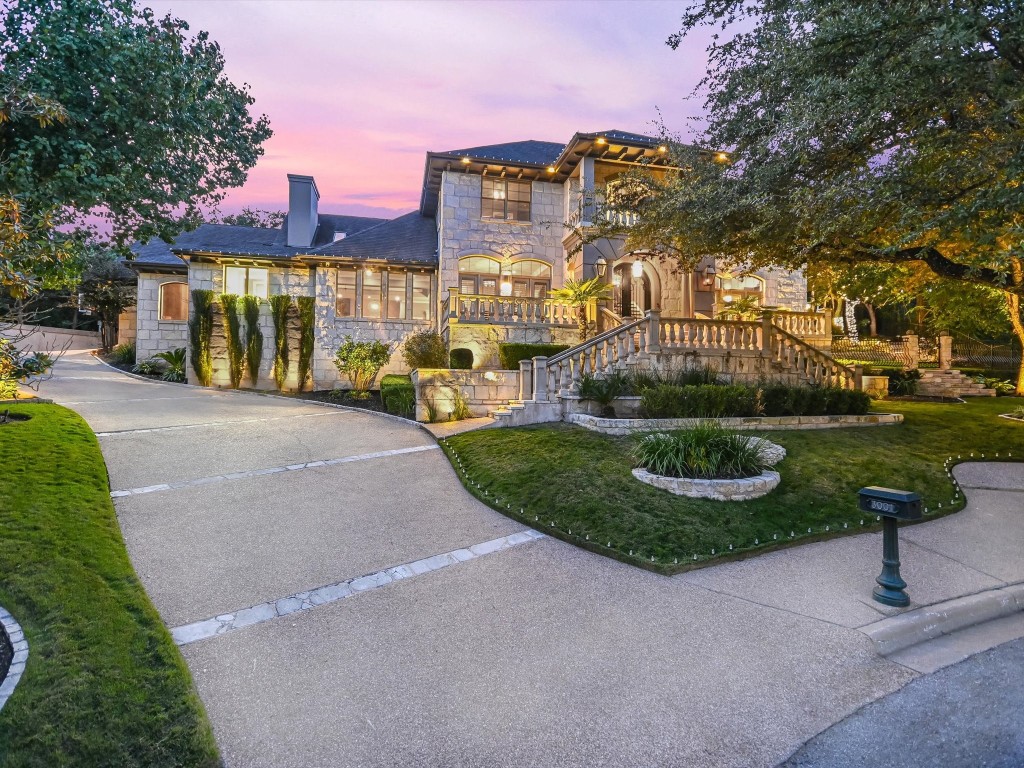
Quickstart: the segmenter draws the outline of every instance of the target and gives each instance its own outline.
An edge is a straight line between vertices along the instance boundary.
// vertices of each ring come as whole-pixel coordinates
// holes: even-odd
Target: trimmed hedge
[[[498,343],[500,363],[503,370],[518,370],[520,361],[531,359],[536,356],[543,356],[550,357],[568,349],[570,345],[556,344]]]
[[[386,412],[397,415],[408,417],[415,411],[415,390],[409,375],[388,374],[382,378],[380,384],[380,396]]]
[[[759,387],[740,385],[701,385],[681,386],[661,384],[641,391],[641,412],[648,418],[700,418],[768,416],[864,415],[870,407],[870,397],[866,392],[830,387],[793,386],[781,384],[766,384]]]
[[[474,357],[472,350],[465,348],[457,348],[450,351],[450,369],[468,370],[472,369]]]

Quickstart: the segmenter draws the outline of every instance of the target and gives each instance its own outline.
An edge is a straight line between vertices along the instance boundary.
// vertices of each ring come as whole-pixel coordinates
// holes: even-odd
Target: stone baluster
[[[642,355],[646,352],[647,346],[647,336],[645,324],[640,324],[637,329],[639,335],[638,342],[638,350],[640,355]]]
[[[562,361],[558,366],[559,377],[558,388],[559,396],[564,397],[569,393],[571,386],[571,361],[567,359]]]

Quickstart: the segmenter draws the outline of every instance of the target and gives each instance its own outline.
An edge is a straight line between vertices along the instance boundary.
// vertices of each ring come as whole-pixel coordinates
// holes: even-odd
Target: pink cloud
[[[695,37],[677,52],[663,42],[678,26],[681,7],[678,2],[358,2],[161,0],[152,4],[158,14],[169,12],[188,21],[193,31],[205,30],[221,44],[232,81],[249,83],[256,102],[254,110],[269,115],[275,134],[244,187],[230,193],[223,208],[230,212],[246,205],[280,209],[286,206],[286,173],[304,173],[316,176],[324,211],[392,216],[418,207],[425,152],[525,139],[566,142],[575,131],[619,129],[650,133],[660,110],[670,128],[686,135],[688,117],[700,114],[701,104],[686,99],[704,72],[706,37]]]

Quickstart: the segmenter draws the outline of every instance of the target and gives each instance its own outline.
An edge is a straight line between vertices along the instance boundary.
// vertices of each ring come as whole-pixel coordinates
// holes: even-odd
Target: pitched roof
[[[504,161],[512,163],[538,165],[547,165],[553,162],[559,156],[565,145],[560,143],[532,140],[520,141],[489,145],[449,151],[435,154],[447,155]]]
[[[217,253],[238,256],[258,256],[286,258],[307,252],[332,242],[337,231],[351,235],[388,221],[380,218],[325,214],[320,214],[318,227],[312,245],[304,249],[286,246],[287,220],[282,228],[265,228],[219,224],[202,224],[195,230],[181,233],[169,244],[156,237],[144,244],[136,243],[130,248],[136,255],[132,263],[138,267],[147,266],[158,268],[184,268],[184,261],[176,254],[192,252]]]
[[[437,230],[433,218],[422,216],[417,210],[392,220],[387,221],[319,248],[315,253],[321,255],[359,260],[382,259],[392,263],[413,263],[436,264],[438,260],[437,249]]]
[[[656,137],[615,129],[595,132],[592,135],[632,142],[649,143],[659,143],[661,140]]]

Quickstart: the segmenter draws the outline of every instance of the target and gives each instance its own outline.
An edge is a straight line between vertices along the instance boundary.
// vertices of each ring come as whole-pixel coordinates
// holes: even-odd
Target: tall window
[[[368,319],[380,319],[382,315],[382,271],[367,269],[362,271],[362,306],[361,317]]]
[[[504,179],[494,179],[483,177],[482,182],[481,215],[485,218],[524,222],[530,222],[531,188],[531,183]]]
[[[503,278],[503,284],[511,283],[511,295],[520,298],[547,298],[550,290],[551,280],[551,267],[543,262],[531,260],[525,260],[512,263],[507,272],[508,277]],[[503,290],[503,295],[508,291]]]
[[[387,275],[387,319],[406,319],[406,294],[407,276],[405,272],[389,271]]]
[[[269,288],[268,270],[264,268],[231,266],[226,266],[224,276],[224,292],[229,294],[244,295],[252,295],[264,299],[268,298]]]
[[[412,278],[412,311],[411,320],[427,320],[431,319],[432,297],[432,278],[431,274],[413,273]]]
[[[547,298],[551,284],[551,266],[543,262],[534,260],[520,260],[504,267],[496,260],[482,256],[469,256],[459,260],[459,293],[489,296],[512,296],[522,298]]]
[[[186,321],[188,313],[188,284],[183,282],[171,282],[161,284],[159,288],[159,321]]]
[[[356,313],[356,289],[357,271],[353,269],[340,269],[337,274],[336,315],[340,317],[354,317]]]

